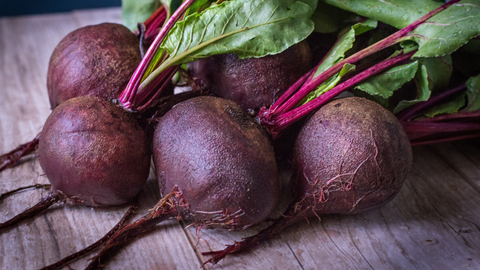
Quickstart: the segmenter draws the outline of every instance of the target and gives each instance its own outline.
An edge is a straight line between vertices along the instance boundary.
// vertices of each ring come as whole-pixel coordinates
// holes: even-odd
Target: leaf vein
[[[254,6],[254,9],[250,12],[245,20],[245,21],[241,28],[245,28],[248,22],[249,22],[252,15],[253,13],[254,15],[255,10],[257,10],[260,5],[260,4],[256,6]]]

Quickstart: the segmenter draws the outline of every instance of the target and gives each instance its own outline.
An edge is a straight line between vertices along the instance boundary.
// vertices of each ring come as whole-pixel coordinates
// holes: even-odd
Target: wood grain
[[[228,257],[217,265],[205,267],[209,269],[480,269],[480,172],[480,139],[414,148],[414,165],[400,194],[391,202],[379,209],[363,214],[352,216],[333,215],[311,220],[286,229],[283,234],[246,253]],[[113,8],[64,13],[18,17],[0,18],[0,154],[34,138],[50,112],[46,88],[46,74],[50,55],[56,45],[68,32],[85,25],[106,22],[121,22],[120,8]],[[127,207],[96,209],[58,205],[10,230],[0,232],[0,269],[37,269],[54,262],[90,244],[107,232],[122,216]],[[219,249],[260,229],[255,228],[242,232],[231,232],[219,230],[199,230],[182,222],[170,221],[156,227],[155,231],[127,246],[107,265],[106,269],[197,269],[205,259],[200,254],[211,249]],[[0,192],[35,183],[48,183],[34,155],[19,166],[0,173]],[[30,190],[11,197],[0,203],[0,222],[6,220],[39,200],[47,191]],[[156,180],[152,175],[143,191],[137,216],[143,215],[159,198]],[[70,265],[75,269],[84,268],[88,262],[88,256]]]

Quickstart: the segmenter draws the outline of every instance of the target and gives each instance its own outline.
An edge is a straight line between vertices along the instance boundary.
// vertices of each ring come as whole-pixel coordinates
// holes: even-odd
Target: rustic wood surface
[[[333,215],[324,217],[290,227],[280,236],[247,253],[228,257],[217,265],[207,269],[480,269],[480,139],[414,148],[414,165],[401,192],[394,200],[378,210],[354,216]],[[121,22],[121,11],[117,8],[20,17],[0,18],[0,154],[34,138],[50,112],[46,87],[46,75],[49,57],[57,43],[69,32],[81,26],[103,22]],[[127,207],[107,209],[56,206],[12,229],[0,232],[0,269],[39,269],[90,244],[107,232],[122,216]],[[153,233],[130,244],[114,257],[105,269],[198,269],[204,260],[200,252],[217,249],[251,234],[256,230],[235,233],[219,230],[196,230],[180,222],[171,221],[158,226]],[[48,183],[35,156],[18,166],[0,173],[0,193],[19,187],[35,183]],[[0,223],[37,202],[47,192],[40,190],[22,192],[0,203]],[[144,214],[159,198],[155,180],[152,176],[142,193],[138,216]],[[75,269],[84,268],[88,262],[89,256],[69,265]]]

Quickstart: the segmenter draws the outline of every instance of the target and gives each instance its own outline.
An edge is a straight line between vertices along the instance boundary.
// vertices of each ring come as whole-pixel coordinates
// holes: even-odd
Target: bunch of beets
[[[285,115],[294,110],[277,105],[293,88],[309,82],[313,68],[335,41],[322,46],[315,45],[318,38],[313,35],[278,54],[257,58],[239,59],[235,54],[221,54],[191,62],[186,71],[177,66],[166,70],[163,76],[142,91],[132,95],[131,86],[139,83],[137,72],[151,51],[155,51],[155,41],[144,42],[143,33],[136,35],[120,24],[105,23],[80,28],[67,35],[54,50],[49,63],[47,86],[52,111],[39,135],[32,141],[2,156],[0,170],[14,166],[20,158],[36,150],[42,168],[51,184],[50,193],[35,206],[0,225],[0,230],[8,228],[56,203],[105,207],[132,203],[147,181],[152,157],[162,200],[142,218],[128,225],[123,222],[89,250],[105,244],[104,248],[91,262],[89,269],[100,267],[111,254],[125,244],[146,233],[162,220],[179,217],[206,228],[244,229],[266,221],[282,199],[278,166],[288,166],[293,173],[290,181],[292,200],[282,216],[260,233],[228,247],[222,251],[205,253],[213,256],[208,262],[216,263],[228,254],[244,250],[277,233],[290,224],[309,217],[328,214],[357,214],[382,206],[394,198],[399,191],[412,165],[412,149],[408,135],[395,115],[375,102],[351,95],[338,98],[336,92],[321,104],[279,124],[271,119],[283,108]],[[177,73],[183,74],[193,91],[174,95],[171,77]],[[412,54],[386,60],[390,66],[407,61]],[[157,36],[164,35],[175,21],[168,21]],[[71,257],[46,268],[54,269],[75,257]],[[352,86],[345,83],[339,91],[347,90]],[[366,69],[355,76],[361,75],[372,70]]]

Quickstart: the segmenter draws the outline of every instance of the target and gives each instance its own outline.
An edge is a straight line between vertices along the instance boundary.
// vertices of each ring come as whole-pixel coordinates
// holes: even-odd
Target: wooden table
[[[312,220],[289,228],[280,236],[247,253],[228,257],[217,265],[207,269],[480,269],[480,139],[414,148],[414,165],[400,194],[384,207],[367,213],[353,216],[332,215]],[[46,75],[49,57],[57,43],[69,32],[81,26],[108,21],[120,22],[121,11],[117,8],[66,13],[6,18],[0,18],[0,152],[3,153],[34,138],[50,112],[46,87]],[[121,217],[126,208],[98,209],[56,206],[12,229],[0,233],[0,269],[38,269],[87,246],[108,231]],[[251,234],[256,230],[235,233],[219,230],[197,230],[180,222],[171,221],[157,226],[153,233],[127,246],[107,265],[107,269],[198,269],[204,259],[199,253],[218,248]],[[39,166],[38,160],[34,157],[15,168],[0,173],[0,192],[35,183],[48,183]],[[46,196],[46,191],[36,190],[23,192],[0,203],[0,223]],[[137,216],[143,215],[159,198],[155,179],[151,176],[142,196]],[[74,269],[84,268],[89,256],[70,265]]]

